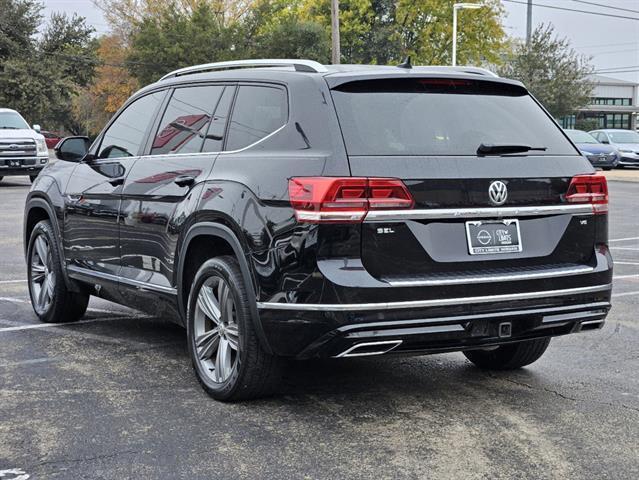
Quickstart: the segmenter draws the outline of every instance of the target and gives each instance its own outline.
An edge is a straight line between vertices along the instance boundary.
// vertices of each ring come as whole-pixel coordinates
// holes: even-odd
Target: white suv
[[[4,176],[15,175],[28,175],[33,182],[41,170],[45,167],[49,160],[49,155],[44,136],[40,134],[40,125],[34,125],[32,129],[21,115],[13,109],[0,108],[0,181]]]

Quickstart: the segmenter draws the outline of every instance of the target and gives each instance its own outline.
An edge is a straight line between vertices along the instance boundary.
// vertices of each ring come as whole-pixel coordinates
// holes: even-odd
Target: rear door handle
[[[112,186],[119,186],[123,184],[125,179],[125,177],[117,177],[119,178],[114,178],[108,181]]]
[[[195,182],[195,177],[190,175],[179,175],[174,179],[174,183],[181,187],[192,186]]]

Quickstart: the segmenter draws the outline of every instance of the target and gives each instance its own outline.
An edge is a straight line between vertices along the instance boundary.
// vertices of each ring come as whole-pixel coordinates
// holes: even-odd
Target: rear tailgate
[[[594,265],[595,244],[601,236],[589,205],[568,203],[565,198],[574,175],[593,173],[593,167],[578,152],[552,120],[521,86],[500,81],[441,78],[411,78],[358,80],[333,87],[333,96],[348,152],[352,176],[389,177],[402,179],[415,200],[413,210],[369,211],[362,229],[362,262],[367,271],[375,277],[398,286],[421,285],[441,285],[551,277],[588,272]],[[500,145],[525,145],[542,149],[511,154],[477,155],[479,144]]]

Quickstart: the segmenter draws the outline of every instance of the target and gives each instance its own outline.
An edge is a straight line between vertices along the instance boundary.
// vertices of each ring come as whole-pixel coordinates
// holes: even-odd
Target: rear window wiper
[[[481,143],[477,150],[478,155],[496,154],[500,154],[521,153],[531,151],[546,151],[548,147],[533,147],[528,145],[506,144],[487,144]]]

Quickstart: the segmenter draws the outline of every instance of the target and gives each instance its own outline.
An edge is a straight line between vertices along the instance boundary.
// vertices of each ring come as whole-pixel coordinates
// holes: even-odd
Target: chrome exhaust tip
[[[339,354],[335,356],[335,358],[354,357],[365,356],[382,355],[389,352],[399,346],[404,340],[389,340],[391,341],[368,342],[356,344]]]
[[[580,323],[578,332],[582,332],[586,331],[597,330],[601,329],[604,325],[606,320],[602,319],[598,319],[600,320],[596,320],[584,321]]]

